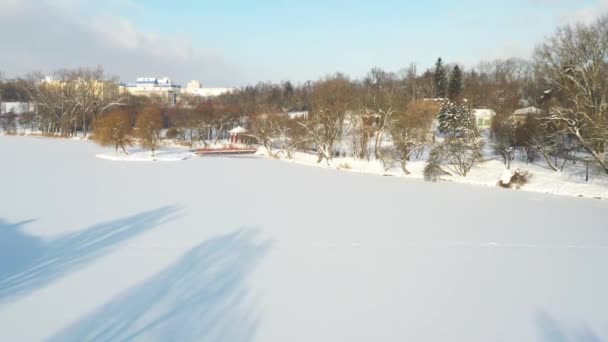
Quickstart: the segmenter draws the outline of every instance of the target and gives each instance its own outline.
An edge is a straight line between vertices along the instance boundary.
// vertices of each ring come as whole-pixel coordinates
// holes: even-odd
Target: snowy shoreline
[[[544,166],[542,161],[528,164],[518,161],[512,161],[511,170],[519,169],[530,172],[532,176],[530,181],[518,190],[523,191],[563,196],[608,200],[608,178],[597,170],[590,169],[590,182],[584,182],[585,173],[584,164],[570,165],[563,171],[553,171]],[[257,155],[269,160],[285,162],[305,166],[370,175],[422,180],[425,158],[408,162],[408,169],[411,175],[405,175],[399,167],[393,166],[386,172],[379,161],[373,160],[368,161],[349,157],[335,157],[329,165],[325,162],[317,163],[317,156],[310,153],[300,152],[294,152],[291,159],[282,157],[278,159],[269,157],[265,149],[259,146]],[[94,155],[97,159],[122,162],[175,162],[188,160],[196,156],[191,149],[165,140],[156,152],[154,159],[149,150],[138,148],[129,148],[129,156],[112,150]],[[441,177],[440,182],[449,182],[488,187],[495,187],[506,169],[502,162],[492,157],[487,157],[490,151],[486,151],[486,159],[474,166],[467,177],[463,177],[454,175]],[[0,135],[4,137],[29,137],[65,141],[94,142],[82,137],[56,137],[33,135]]]
[[[600,174],[594,174],[589,182],[584,182],[584,175],[578,175],[582,170],[576,170],[569,172],[550,171],[540,165],[523,163],[513,160],[511,170],[521,170],[531,172],[531,180],[520,189],[502,189],[506,191],[522,191],[562,196],[597,199],[604,200],[608,199],[608,178]],[[329,166],[325,162],[317,163],[316,156],[308,153],[296,152],[292,159],[281,158],[277,159],[268,157],[267,153],[260,149],[257,154],[264,155],[267,159],[307,166],[339,171],[378,176],[420,180],[424,179],[422,172],[424,167],[424,160],[414,161],[407,164],[411,175],[405,175],[399,167],[392,167],[388,172],[384,171],[380,162],[355,159],[351,157],[336,157]],[[494,188],[500,188],[497,184],[506,169],[503,163],[493,158],[479,163],[471,171],[467,177],[453,175],[441,177],[440,182],[449,182]],[[573,175],[577,175],[583,180],[575,181]]]

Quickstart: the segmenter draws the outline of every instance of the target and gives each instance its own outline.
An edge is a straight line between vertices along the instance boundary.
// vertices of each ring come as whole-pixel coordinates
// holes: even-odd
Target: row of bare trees
[[[85,134],[90,131],[92,122],[107,111],[115,107],[124,105],[125,99],[119,97],[118,86],[114,79],[106,76],[102,68],[82,68],[70,70],[61,70],[48,75],[40,73],[32,73],[25,78],[6,83],[2,85],[5,100],[27,101],[34,104],[35,110],[19,118],[20,126],[47,133],[68,136],[72,136],[80,133]]]
[[[561,26],[553,36],[548,38],[536,48],[534,64],[535,76],[523,90],[537,89],[543,92],[537,100],[540,111],[535,115],[530,115],[522,122],[518,122],[508,112],[500,113],[494,120],[492,130],[496,136],[495,149],[508,165],[513,150],[519,150],[526,161],[534,161],[538,156],[542,156],[550,168],[556,171],[562,170],[567,163],[583,160],[593,160],[604,172],[608,173],[608,162],[605,149],[608,138],[608,16],[604,16],[595,22],[587,25],[580,24]]]
[[[398,72],[388,72],[375,67],[363,80],[353,80],[340,73],[312,82],[293,84],[289,82],[256,84],[211,100],[185,97],[173,108],[161,107],[161,126],[168,128],[167,136],[191,144],[213,144],[226,137],[230,128],[240,124],[250,130],[248,134],[266,148],[271,156],[291,156],[295,150],[315,151],[319,162],[330,162],[335,155],[347,153],[356,158],[381,161],[386,169],[393,162],[398,162],[407,174],[407,161],[437,146],[434,124],[440,111],[446,117],[462,117],[471,122],[471,108],[493,109],[497,114],[491,130],[496,153],[508,164],[516,151],[530,162],[541,155],[552,169],[559,170],[568,158],[579,158],[583,154],[592,159],[608,173],[605,147],[608,136],[608,15],[591,24],[568,25],[560,28],[538,46],[532,61],[513,59],[485,62],[468,69],[438,60],[434,68],[420,72],[414,64]],[[136,117],[153,100],[129,97],[121,98],[116,91],[116,85],[98,68],[57,72],[50,80],[34,74],[19,84],[36,107],[35,117],[23,117],[23,122],[46,132],[72,135],[90,130],[92,124],[113,116],[118,108],[121,116],[128,115],[130,128],[137,127]],[[453,148],[460,146],[465,138],[470,138],[470,147],[477,144],[481,133],[460,128],[440,137],[445,161],[451,158]],[[541,111],[523,120],[515,120],[512,114],[517,108],[535,106]],[[466,174],[470,166],[466,166],[456,173]],[[16,92],[14,82],[8,92]],[[122,148],[126,142],[115,146]]]
[[[361,81],[354,81],[341,74],[332,75],[316,82],[296,87],[294,93],[304,95],[307,110],[288,114],[286,109],[271,103],[263,103],[256,105],[250,124],[250,135],[258,140],[267,150],[269,155],[276,157],[281,153],[288,157],[297,149],[316,152],[319,162],[324,161],[328,163],[338,154],[348,152],[355,157],[369,160],[373,158],[379,160],[387,167],[393,161],[399,161],[407,174],[406,164],[412,155],[421,151],[432,139],[431,127],[439,106],[434,101],[412,101],[405,92],[396,74],[388,73],[378,69],[373,69],[367,78]],[[392,141],[394,148],[389,149],[385,146],[387,141]],[[238,92],[230,97],[238,97]]]
[[[590,24],[563,27],[537,47],[533,61],[513,59],[482,63],[468,70],[454,65],[444,65],[440,59],[434,69],[418,74],[415,64],[396,74],[374,68],[364,80],[354,81],[340,74],[317,81],[296,86],[289,85],[290,91],[285,91],[284,85],[262,85],[229,95],[234,103],[243,102],[254,112],[263,113],[252,127],[252,132],[268,149],[272,149],[271,142],[296,141],[302,148],[316,150],[320,161],[330,161],[337,152],[346,150],[355,158],[380,160],[385,166],[391,159],[398,160],[407,174],[406,162],[419,151],[430,146],[435,137],[431,126],[439,111],[455,116],[459,115],[474,123],[472,108],[488,108],[497,113],[492,130],[496,153],[508,164],[518,150],[520,156],[531,162],[541,155],[552,169],[561,170],[566,160],[589,157],[608,173],[605,146],[608,135],[608,16]],[[452,171],[465,175],[475,161],[480,159],[480,133],[475,131],[472,123],[469,128],[451,131],[456,133],[442,136],[443,157],[451,165],[457,165]],[[301,103],[309,114],[286,120],[277,114],[290,110],[292,103]],[[513,113],[517,108],[534,106],[540,110],[531,112],[524,120],[514,120]],[[303,130],[281,129],[288,126],[299,126]],[[285,133],[294,132],[290,140],[285,138]],[[455,151],[468,151],[460,156]]]
[[[161,109],[158,105],[148,105],[138,112],[134,124],[128,110],[123,108],[115,109],[107,113],[93,122],[93,139],[102,146],[110,146],[115,148],[117,153],[120,147],[123,153],[128,154],[127,147],[134,144],[136,138],[142,146],[151,150],[153,157],[162,137],[161,132],[164,126],[163,117]]]

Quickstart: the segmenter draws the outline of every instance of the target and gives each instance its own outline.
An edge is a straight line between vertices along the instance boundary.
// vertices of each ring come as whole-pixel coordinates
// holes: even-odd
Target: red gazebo
[[[245,144],[247,140],[246,139],[246,133],[248,133],[248,130],[240,126],[238,126],[229,131],[230,135],[230,143],[233,144]]]

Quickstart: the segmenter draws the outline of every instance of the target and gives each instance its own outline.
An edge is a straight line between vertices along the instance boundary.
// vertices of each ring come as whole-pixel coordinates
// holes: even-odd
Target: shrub
[[[150,148],[153,156],[160,141],[160,132],[163,127],[163,120],[160,108],[156,106],[147,106],[143,111],[138,114],[136,124],[137,129],[136,134],[140,140],[140,144],[145,148]]]
[[[128,153],[126,147],[132,145],[133,141],[131,136],[132,128],[130,122],[129,115],[127,111],[123,109],[118,109],[108,113],[93,122],[93,132],[92,139],[102,146],[113,146],[117,153],[119,146],[126,155]]]
[[[497,184],[500,187],[510,189],[519,189],[529,182],[530,177],[531,179],[531,174],[527,171],[518,169],[514,171],[508,171],[503,174]]]
[[[423,171],[424,179],[427,181],[437,181],[441,176],[446,175],[451,175],[447,172],[441,167],[442,155],[442,150],[437,148],[433,148],[430,153],[429,159],[428,159]]]
[[[168,129],[165,134],[165,138],[170,139],[176,139],[180,134],[179,130],[177,128],[173,127],[172,127]]]
[[[353,168],[348,163],[344,162],[344,163],[339,164],[339,167],[337,168],[342,169],[349,170]]]

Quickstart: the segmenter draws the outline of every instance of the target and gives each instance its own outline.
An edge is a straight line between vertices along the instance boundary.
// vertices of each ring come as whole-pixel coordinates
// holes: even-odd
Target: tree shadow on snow
[[[251,298],[246,289],[246,278],[270,247],[270,242],[256,243],[254,231],[240,231],[208,240],[189,251],[175,263],[143,283],[126,291],[96,311],[73,324],[50,339],[50,341],[133,341],[139,340],[172,341],[252,341],[258,325],[256,315],[245,302]]]
[[[108,253],[119,244],[135,237],[173,218],[177,211],[176,207],[163,207],[132,216],[96,225],[75,233],[69,234],[55,239],[47,240],[24,233],[20,227],[32,221],[27,221],[15,224],[9,224],[0,219],[0,302],[16,297],[25,295],[64,276],[85,266],[89,263]]]
[[[588,325],[584,324],[580,325],[577,329],[567,328],[561,325],[555,318],[543,311],[539,311],[536,316],[536,321],[539,332],[539,342],[604,342],[605,340],[601,339]]]

